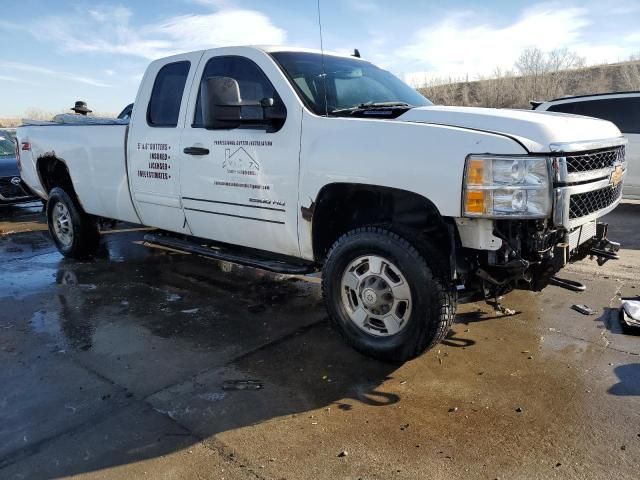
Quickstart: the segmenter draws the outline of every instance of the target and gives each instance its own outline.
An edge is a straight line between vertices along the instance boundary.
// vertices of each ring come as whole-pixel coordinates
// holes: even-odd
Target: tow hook
[[[617,254],[620,248],[620,243],[610,241],[605,237],[607,236],[608,224],[602,223],[597,223],[597,232],[594,245],[589,250],[591,260],[596,257],[598,266],[604,265],[609,260],[617,260],[620,258]]]

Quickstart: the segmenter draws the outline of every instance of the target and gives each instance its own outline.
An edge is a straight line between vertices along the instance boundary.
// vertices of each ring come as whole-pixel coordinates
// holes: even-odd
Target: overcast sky
[[[257,44],[281,44],[319,48],[316,0],[132,0],[124,1],[0,0],[0,116],[20,115],[31,108],[58,112],[71,106],[76,99],[85,99],[94,110],[116,112],[133,100],[143,71],[150,60],[174,53],[226,45]],[[623,60],[634,54],[640,54],[640,0],[561,2],[525,2],[517,0],[451,1],[446,2],[397,0],[321,0],[325,49],[344,53],[358,47],[363,56],[414,83],[426,77],[474,78],[491,73],[496,67],[509,68],[524,48],[534,46],[547,50],[566,47],[585,57],[590,64]]]

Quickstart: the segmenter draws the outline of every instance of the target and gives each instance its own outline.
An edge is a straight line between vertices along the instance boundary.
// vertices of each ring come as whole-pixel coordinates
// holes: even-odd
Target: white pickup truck
[[[358,58],[290,48],[231,47],[188,53],[154,61],[145,72],[128,125],[29,125],[17,129],[22,177],[31,189],[48,202],[47,211],[50,232],[59,250],[68,257],[89,257],[97,247],[101,219],[125,221],[157,228],[146,240],[170,248],[283,273],[323,272],[323,290],[331,320],[347,341],[364,354],[398,362],[414,357],[444,338],[454,318],[458,296],[476,294],[489,301],[514,288],[541,289],[551,282],[575,290],[583,286],[554,276],[566,263],[590,256],[600,263],[615,258],[619,245],[606,240],[606,226],[596,220],[619,204],[626,166],[624,154],[626,140],[612,123],[591,118],[526,111],[436,106],[388,72]]]

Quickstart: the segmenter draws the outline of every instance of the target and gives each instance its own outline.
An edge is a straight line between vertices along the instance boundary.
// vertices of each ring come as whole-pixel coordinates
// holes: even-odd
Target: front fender
[[[459,217],[461,210],[462,187],[465,159],[470,154],[527,154],[523,146],[511,138],[499,134],[449,126],[403,122],[395,120],[376,120],[349,118],[319,117],[305,111],[303,118],[299,201],[301,208],[299,222],[299,238],[302,255],[309,260],[313,258],[311,227],[308,221],[303,218],[304,209],[310,207],[323,187],[332,183],[354,183],[387,187],[408,191],[423,196],[431,201],[443,217]]]

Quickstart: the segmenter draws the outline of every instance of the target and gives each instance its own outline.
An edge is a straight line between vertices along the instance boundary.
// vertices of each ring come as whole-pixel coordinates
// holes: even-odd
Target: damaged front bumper
[[[484,251],[471,255],[466,251],[465,262],[467,275],[462,288],[475,299],[475,293],[481,293],[487,302],[500,311],[499,296],[513,289],[521,289],[539,291],[552,284],[576,292],[583,291],[587,288],[579,282],[560,278],[555,275],[568,264],[591,258],[601,265],[608,261],[618,259],[620,244],[607,239],[608,224],[593,220],[568,231],[530,222],[502,222],[496,224],[493,234],[502,239],[502,245],[497,251]]]
[[[567,235],[568,242],[556,246],[556,255],[566,259],[562,266],[569,262],[573,262],[581,260],[588,257],[597,261],[598,265],[602,266],[609,260],[619,260],[618,252],[621,245],[608,239],[608,224],[600,222],[594,221],[576,228]]]
[[[552,283],[574,290],[585,289],[580,284],[558,279],[555,275],[566,265],[589,257],[601,265],[610,260],[618,259],[619,244],[609,240],[607,236],[608,226],[598,220],[616,208],[621,201],[623,184],[627,169],[625,154],[626,139],[621,137],[600,141],[550,145],[548,156],[552,207],[550,217],[542,219],[510,218],[456,219],[462,254],[456,256],[456,271],[464,289],[483,292],[487,296],[495,296],[514,288],[528,289],[538,291]]]
[[[557,245],[554,251],[554,258],[559,265],[556,265],[556,271],[560,270],[568,263],[582,260],[587,257],[596,260],[599,266],[604,265],[608,260],[619,260],[618,252],[620,248],[620,244],[609,240],[607,236],[608,224],[594,221],[593,224],[588,224],[577,228],[576,231],[569,234],[570,240],[569,244],[566,243]],[[584,285],[575,281],[551,276],[548,283],[568,290],[580,292],[587,290]],[[596,231],[594,235],[590,235],[592,231]]]

